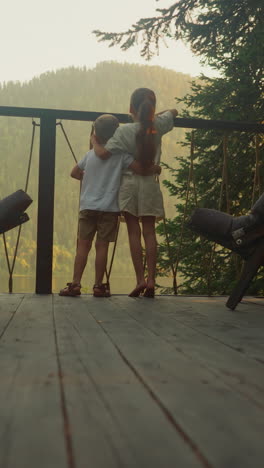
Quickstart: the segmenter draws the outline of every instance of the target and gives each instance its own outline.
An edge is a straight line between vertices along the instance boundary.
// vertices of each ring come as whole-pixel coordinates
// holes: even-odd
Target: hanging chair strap
[[[223,156],[222,175],[222,179],[220,193],[218,209],[220,212],[222,208],[223,197],[224,193],[224,188],[225,190],[226,211],[229,215],[230,211],[230,201],[229,197],[228,176],[228,168],[227,164],[228,158],[228,151],[227,147],[228,135],[227,133],[224,133],[223,140]]]
[[[228,146],[227,148],[228,135],[226,131],[223,136],[222,147],[223,145],[223,153],[222,172],[222,176],[221,183],[219,200],[218,205],[218,210],[220,211],[222,210],[223,198],[225,191],[226,211],[228,213],[230,213],[230,201],[229,197],[228,178]],[[213,266],[214,258],[215,253],[216,243],[213,244],[210,255],[209,261],[209,265],[207,277],[207,281],[208,295],[211,296],[211,274]]]
[[[180,230],[180,237],[179,244],[176,255],[175,266],[174,264],[175,278],[177,274],[180,258],[180,254],[182,246],[183,240],[183,235],[187,214],[187,210],[189,201],[189,197],[191,190],[191,184],[193,190],[195,202],[195,203],[197,207],[197,196],[196,185],[194,175],[193,158],[194,160],[194,131],[192,131],[191,134],[190,158],[190,163],[187,184],[185,198],[184,212],[183,215]]]
[[[168,256],[169,260],[170,267],[173,278],[173,290],[175,295],[177,295],[177,280],[176,276],[177,272],[176,273],[175,267],[173,261],[173,257],[171,253],[171,248],[168,234],[167,227],[166,217],[164,217],[163,220],[163,224],[165,236],[167,247]]]
[[[12,264],[11,264],[9,256],[7,244],[6,237],[5,233],[3,233],[3,237],[4,247],[6,259],[9,275],[9,293],[13,293],[13,273],[15,266],[20,238],[22,226],[20,223],[18,230],[14,254],[13,257]],[[25,190],[23,191],[27,192],[29,181],[31,166],[34,143],[35,135],[35,130],[36,126],[40,126],[33,119],[32,121],[32,134],[30,147],[28,164],[27,169],[26,179],[25,186]]]
[[[252,195],[251,203],[251,207],[253,206],[257,198],[259,198],[261,194],[261,188],[260,167],[260,136],[257,134],[255,137],[255,156],[256,154],[255,162],[255,166],[254,177]]]
[[[109,267],[108,269],[106,265],[105,273],[106,279],[108,286],[110,286],[110,278],[115,255],[117,244],[118,237],[119,233],[120,225],[120,215],[118,218],[118,222],[117,227],[115,239],[112,252],[111,259],[109,263]]]
[[[192,187],[196,207],[197,205],[197,193],[195,180],[194,173],[193,161],[194,157],[194,130],[191,133],[190,158],[190,163],[186,190],[184,211],[181,224],[180,231],[180,238],[175,261],[174,263],[173,259],[173,255],[171,254],[171,250],[170,243],[167,226],[166,217],[163,218],[164,231],[165,235],[170,266],[173,278],[173,290],[175,295],[179,294],[178,293],[177,275],[180,258],[180,254],[183,241],[183,237],[184,227],[187,215],[187,211],[189,199],[189,195]]]
[[[61,128],[61,130],[64,136],[69,148],[72,155],[76,163],[77,163],[77,159],[70,142],[65,130],[65,129],[61,121],[59,122],[57,122],[56,125]]]

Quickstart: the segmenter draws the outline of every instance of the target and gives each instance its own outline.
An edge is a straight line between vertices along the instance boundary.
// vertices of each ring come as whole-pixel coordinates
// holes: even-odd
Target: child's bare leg
[[[81,279],[87,262],[88,252],[89,254],[92,244],[92,240],[88,240],[78,239],[78,242],[74,266],[73,283],[81,283]]]
[[[143,235],[145,243],[146,253],[146,258],[148,270],[148,274],[147,285],[148,288],[153,288],[155,285],[156,268],[157,254],[157,244],[155,228],[155,216],[143,216],[142,219]]]
[[[103,281],[104,274],[106,269],[109,244],[109,242],[108,241],[98,240],[96,240],[95,246],[96,250],[95,267],[95,284],[97,285],[101,285]]]
[[[124,214],[127,226],[129,241],[131,256],[133,263],[136,275],[137,282],[137,286],[144,286],[145,284],[143,258],[141,240],[141,229],[139,223],[139,218],[130,214],[126,212],[125,214]]]

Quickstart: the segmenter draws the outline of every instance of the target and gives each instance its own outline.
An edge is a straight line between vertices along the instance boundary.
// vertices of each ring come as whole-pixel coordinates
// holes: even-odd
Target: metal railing
[[[56,146],[56,121],[61,120],[84,121],[93,121],[106,112],[92,112],[68,110],[35,108],[16,107],[0,106],[0,116],[15,117],[40,118],[40,124],[39,171],[38,192],[37,238],[36,279],[36,283],[35,292],[41,294],[48,294],[52,292],[52,267],[53,245],[54,203],[55,166]],[[264,125],[259,123],[251,122],[225,121],[198,119],[176,118],[174,123],[174,127],[202,129],[211,129],[260,133],[264,133]],[[129,115],[123,114],[113,113],[121,123],[127,123],[131,121]]]

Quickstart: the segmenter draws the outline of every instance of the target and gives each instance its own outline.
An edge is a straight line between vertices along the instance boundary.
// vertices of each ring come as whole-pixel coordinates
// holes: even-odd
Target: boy
[[[60,291],[59,295],[64,296],[77,296],[81,294],[81,278],[87,262],[87,258],[90,251],[95,233],[97,232],[97,238],[95,244],[96,253],[95,266],[95,283],[93,289],[93,295],[96,297],[110,297],[110,292],[106,285],[102,283],[106,267],[109,243],[115,240],[119,212],[118,197],[122,171],[128,168],[141,175],[142,171],[140,166],[131,155],[125,154],[117,154],[104,161],[97,157],[92,148],[84,157],[71,171],[71,177],[82,181],[80,201],[79,226],[77,250],[74,265],[73,279],[71,283],[67,283],[66,287]],[[105,144],[113,135],[116,129],[119,125],[117,118],[109,114],[105,114],[96,119],[94,123],[94,135],[98,143]],[[153,173],[160,173],[160,166],[154,166],[149,170]]]

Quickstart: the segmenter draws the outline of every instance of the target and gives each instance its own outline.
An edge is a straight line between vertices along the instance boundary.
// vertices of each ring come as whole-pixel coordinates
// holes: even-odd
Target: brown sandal
[[[110,297],[111,295],[110,291],[110,287],[109,283],[102,283],[101,285],[97,284],[96,283],[93,287],[93,296],[96,297]]]
[[[150,288],[147,287],[143,295],[143,297],[152,298],[154,298],[155,294],[155,290],[154,287]]]
[[[66,287],[60,290],[59,295],[62,296],[68,296],[73,297],[81,295],[81,285],[80,283],[76,283],[70,282],[72,283],[67,283]]]
[[[146,285],[140,285],[142,286],[138,286],[133,290],[132,291],[129,295],[129,297],[139,297],[144,291],[146,287]]]

